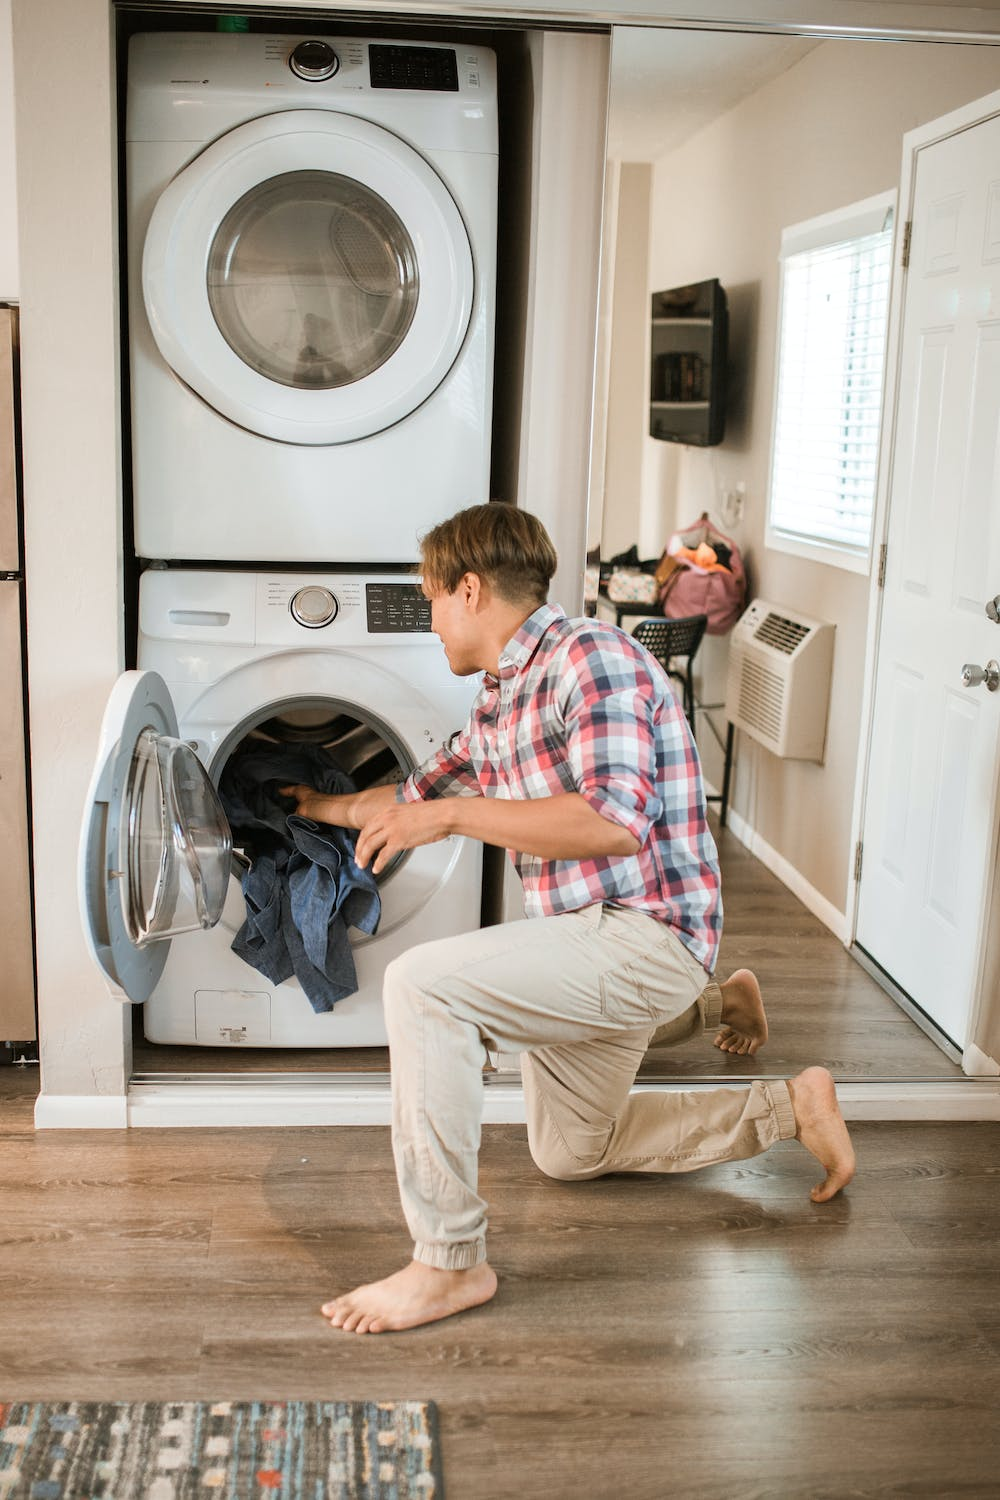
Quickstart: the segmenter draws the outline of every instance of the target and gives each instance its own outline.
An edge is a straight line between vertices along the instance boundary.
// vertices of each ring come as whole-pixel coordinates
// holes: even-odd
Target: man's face
[[[482,632],[478,615],[464,580],[453,592],[433,591],[424,583],[421,590],[431,603],[431,627],[442,643],[451,671],[458,676],[466,676],[484,670]]]

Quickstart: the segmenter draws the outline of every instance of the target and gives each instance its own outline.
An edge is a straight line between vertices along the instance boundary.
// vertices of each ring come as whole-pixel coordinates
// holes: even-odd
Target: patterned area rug
[[[0,1500],[356,1500],[440,1500],[443,1495],[436,1407],[432,1402],[293,1402],[279,1403],[0,1403]]]

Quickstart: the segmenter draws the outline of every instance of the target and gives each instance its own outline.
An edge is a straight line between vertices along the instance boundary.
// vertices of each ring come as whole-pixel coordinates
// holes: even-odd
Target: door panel
[[[1000,158],[1000,97],[982,101],[982,118],[922,129],[916,153],[912,206],[912,254],[904,294],[889,506],[887,566],[877,664],[856,940],[960,1048],[965,1046],[981,968],[983,927],[992,884],[996,844],[1000,693],[962,687],[962,667],[1000,655],[1000,631],[985,615],[985,603],[1000,591],[1000,213],[996,165]]]

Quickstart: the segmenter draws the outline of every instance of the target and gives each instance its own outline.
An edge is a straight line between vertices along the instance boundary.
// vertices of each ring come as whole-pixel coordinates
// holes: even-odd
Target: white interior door
[[[904,183],[912,168],[910,261],[903,292],[900,355],[889,498],[888,549],[876,674],[856,940],[960,1049],[967,1043],[981,967],[985,920],[996,854],[1000,692],[963,684],[963,665],[1000,658],[1000,631],[984,608],[1000,591],[1000,93],[905,138]]]

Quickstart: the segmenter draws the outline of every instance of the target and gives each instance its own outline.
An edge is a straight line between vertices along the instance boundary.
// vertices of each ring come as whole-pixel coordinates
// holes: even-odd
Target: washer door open
[[[464,221],[447,187],[428,162],[400,138],[369,121],[323,110],[293,110],[269,115],[239,126],[206,148],[166,188],[152,214],[144,246],[142,277],[146,310],[158,349],[176,374],[216,410],[249,431],[288,443],[316,445],[355,441],[385,430],[417,408],[442,382],[461,350],[471,318],[474,288],[473,257]]]
[[[167,686],[156,673],[131,671],[119,678],[108,701],[82,831],[80,853],[80,901],[84,930],[94,958],[120,999],[142,1004],[149,997],[165,965],[170,938],[180,933],[213,927],[221,915],[230,878],[232,843],[229,826],[211,779],[190,746],[178,738],[177,720]]]

